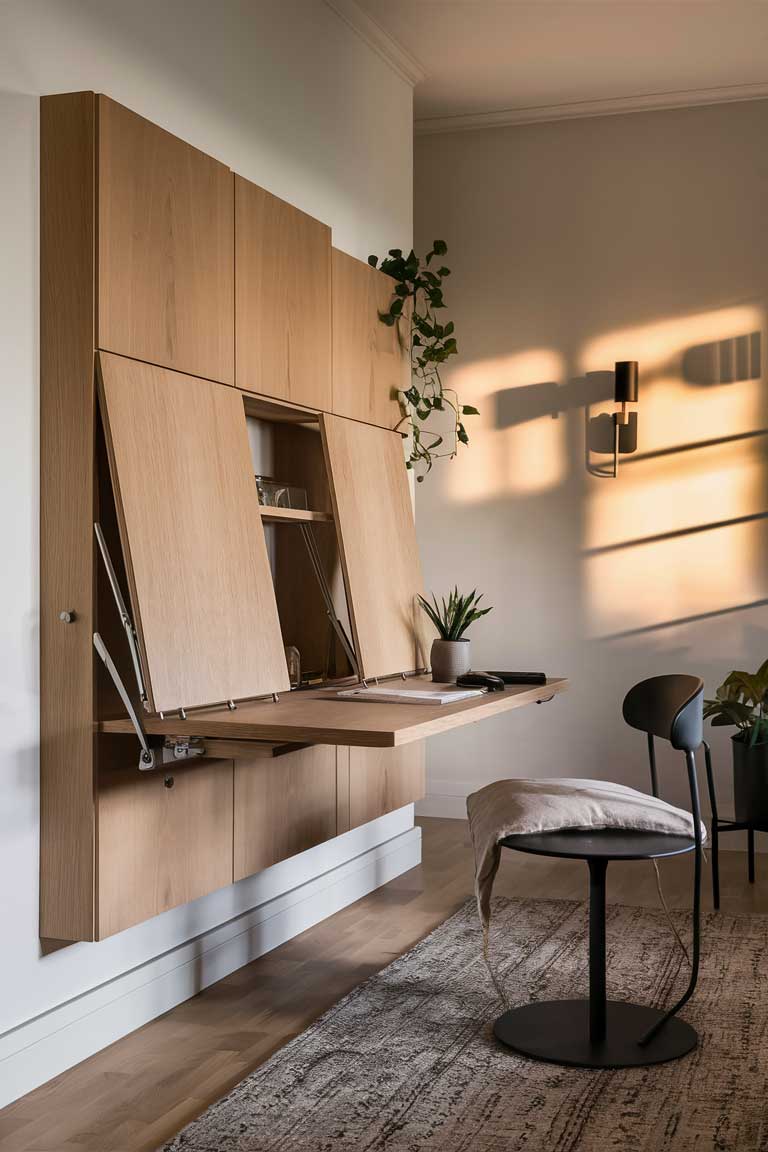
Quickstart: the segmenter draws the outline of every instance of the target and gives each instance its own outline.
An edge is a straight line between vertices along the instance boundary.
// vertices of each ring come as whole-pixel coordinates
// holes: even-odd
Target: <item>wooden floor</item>
[[[397,879],[64,1074],[0,1112],[0,1152],[151,1152],[353,987],[406,950],[459,907],[472,892],[472,862],[466,824],[460,820],[423,819],[423,864]],[[571,862],[505,853],[496,888],[499,894],[583,899],[586,893],[586,867]],[[727,911],[768,913],[768,858],[757,856],[757,885],[746,883],[746,855],[724,851],[721,855],[722,904]],[[614,864],[609,871],[609,901],[655,906],[658,900],[650,863]],[[690,858],[662,861],[663,886],[670,906],[687,906],[690,901]],[[709,873],[707,868],[705,908],[711,907]]]

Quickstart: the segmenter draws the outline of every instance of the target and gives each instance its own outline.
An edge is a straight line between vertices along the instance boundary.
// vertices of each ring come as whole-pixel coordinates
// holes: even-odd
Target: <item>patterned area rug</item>
[[[714,914],[705,917],[703,968],[697,993],[682,1014],[700,1033],[700,1046],[682,1060],[645,1069],[610,1071],[570,1069],[521,1059],[495,1042],[490,1027],[501,1009],[482,961],[476,912],[471,901],[408,953],[358,987],[165,1146],[166,1152],[525,1152],[754,1152],[768,1149],[768,918]],[[512,1003],[583,995],[587,986],[586,907],[575,901],[494,901],[493,952]],[[609,997],[663,1005],[685,986],[688,971],[662,913],[613,905],[608,912]],[[683,934],[690,931],[690,917],[682,913],[676,920]]]

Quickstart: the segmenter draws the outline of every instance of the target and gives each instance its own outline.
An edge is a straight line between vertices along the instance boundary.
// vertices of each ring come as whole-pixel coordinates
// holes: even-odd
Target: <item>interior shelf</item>
[[[321,512],[303,509],[298,509],[260,505],[260,513],[263,521],[269,523],[275,523],[288,521],[332,523],[333,515],[328,512]]]

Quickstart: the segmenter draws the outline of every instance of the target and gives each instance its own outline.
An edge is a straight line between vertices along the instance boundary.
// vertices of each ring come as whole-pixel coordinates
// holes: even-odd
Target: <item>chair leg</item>
[[[710,836],[711,846],[711,854],[713,905],[715,910],[719,910],[720,906],[719,860],[719,832],[717,823],[714,819],[711,824],[711,832]]]
[[[748,831],[748,877],[750,885],[755,883],[755,846],[754,829],[750,828]]]
[[[686,755],[692,801],[695,843],[694,860],[694,883],[692,916],[693,924],[693,949],[691,970],[688,987],[680,998],[637,1042],[642,1046],[648,1044],[666,1023],[688,1002],[696,987],[700,963],[700,934],[702,841],[699,800],[696,778],[696,764],[694,752],[688,751]]]

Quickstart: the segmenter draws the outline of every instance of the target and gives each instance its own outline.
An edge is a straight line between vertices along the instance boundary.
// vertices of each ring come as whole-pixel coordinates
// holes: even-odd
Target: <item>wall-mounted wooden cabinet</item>
[[[234,809],[234,879],[241,879],[330,839],[337,834],[336,748],[328,745],[316,745],[270,758],[238,759],[235,764]]]
[[[197,764],[173,766],[169,772],[137,773],[134,742],[118,737],[102,737],[97,799],[98,843],[98,898],[95,937],[100,939],[233,882],[233,761],[211,760]]]
[[[331,235],[330,228],[241,177],[235,176],[236,354],[236,381],[239,388],[324,411],[331,408]]]
[[[414,643],[415,594],[422,588],[401,436],[380,426],[398,419],[389,392],[403,384],[404,361],[395,332],[378,323],[377,308],[386,306],[392,282],[367,266],[335,253],[333,290],[329,230],[234,175],[223,165],[104,97],[76,92],[42,100],[41,114],[41,936],[63,941],[99,939],[288,857],[415,798],[420,778],[393,753],[377,786],[378,760],[350,762],[346,741],[357,739],[353,722],[323,735],[289,715],[280,745],[324,738],[325,743],[273,757],[248,727],[249,708],[281,707],[260,698],[289,689],[284,643],[296,644],[310,666],[346,676],[345,638],[333,637],[316,573],[324,573],[346,633],[353,636],[362,676],[402,673],[423,665]],[[310,510],[259,508],[245,416],[272,422],[276,475],[306,489]],[[107,723],[123,721],[127,696],[143,719],[159,759],[168,753],[171,770],[139,773],[136,735],[105,736]],[[94,522],[102,527],[137,635],[136,679],[125,627],[94,542]],[[153,724],[187,723],[208,710],[216,712],[203,759],[183,762],[190,732],[159,731]],[[122,698],[92,654],[96,632],[126,683]],[[331,384],[331,296],[338,379]],[[237,380],[235,380],[235,282],[237,278]],[[337,402],[348,418],[323,411]],[[271,565],[265,532],[275,534]]]
[[[349,775],[348,790],[349,828],[358,827],[387,813],[423,798],[425,794],[425,750],[423,742],[392,748],[370,748],[352,747],[339,751],[339,756],[346,755]]]
[[[227,383],[234,383],[234,233],[233,174],[226,166],[101,94],[97,98],[98,130],[97,208],[98,218],[98,346],[113,352]]]
[[[393,429],[401,417],[396,392],[410,387],[410,358],[407,333],[401,330],[407,328],[408,316],[398,325],[389,328],[380,322],[377,314],[388,309],[393,293],[393,281],[386,274],[334,248],[332,254],[333,318],[332,410],[335,414]]]

